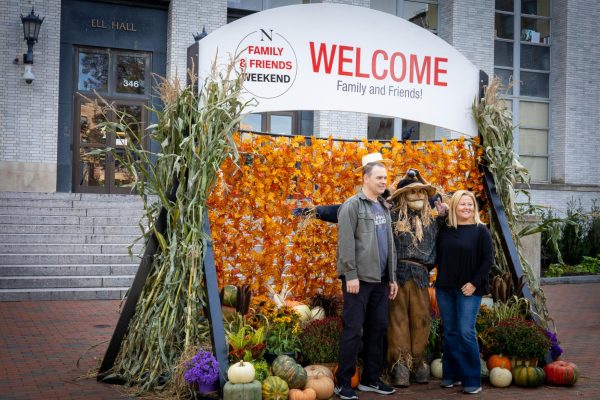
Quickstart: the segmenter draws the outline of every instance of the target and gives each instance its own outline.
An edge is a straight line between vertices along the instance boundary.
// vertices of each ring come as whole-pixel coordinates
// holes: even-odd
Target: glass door
[[[77,74],[75,78],[73,143],[74,157],[73,186],[75,192],[110,193],[132,193],[133,177],[119,162],[114,156],[107,154],[98,155],[90,153],[98,149],[113,148],[118,155],[122,156],[126,155],[128,140],[135,140],[135,146],[147,147],[143,128],[147,125],[147,113],[146,106],[149,102],[150,86],[150,54],[146,53],[117,51],[109,49],[97,49],[81,48],[76,52]],[[122,112],[124,121],[135,131],[127,135],[119,130],[115,131],[102,124],[107,121],[117,122]],[[110,103],[118,111],[119,115],[109,109],[106,103]]]

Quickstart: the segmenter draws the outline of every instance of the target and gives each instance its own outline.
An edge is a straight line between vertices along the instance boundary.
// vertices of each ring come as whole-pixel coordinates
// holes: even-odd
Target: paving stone
[[[120,300],[98,300],[59,301],[36,301],[0,302],[0,349],[0,398],[5,399],[49,399],[54,398],[63,400],[96,399],[129,399],[125,393],[118,391],[122,388],[96,382],[94,375],[81,379],[89,371],[94,369],[103,356],[118,320]],[[561,344],[565,351],[561,358],[577,363],[581,372],[581,379],[572,388],[544,386],[537,388],[520,388],[513,385],[507,388],[494,388],[484,383],[483,392],[472,398],[491,400],[500,400],[531,398],[544,400],[583,399],[600,399],[600,379],[595,373],[600,367],[600,360],[593,349],[600,348],[600,283],[543,285],[550,315],[554,318]],[[374,400],[379,399],[450,400],[466,398],[458,388],[440,389],[438,380],[432,379],[429,384],[412,385],[405,389],[397,389],[393,395],[383,397],[376,394],[359,392],[360,400]],[[80,290],[82,297],[87,295],[85,290]],[[125,292],[124,287],[118,295]]]

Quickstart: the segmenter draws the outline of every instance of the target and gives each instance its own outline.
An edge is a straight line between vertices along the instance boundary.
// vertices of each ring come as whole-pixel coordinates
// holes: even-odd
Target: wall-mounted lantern
[[[23,62],[25,66],[25,70],[22,78],[29,84],[32,83],[35,77],[32,71],[33,57],[33,45],[38,41],[38,37],[41,25],[44,19],[34,14],[34,10],[32,7],[31,13],[26,16],[21,15],[22,25],[23,23],[24,40],[26,40],[28,48],[27,52],[23,56]]]

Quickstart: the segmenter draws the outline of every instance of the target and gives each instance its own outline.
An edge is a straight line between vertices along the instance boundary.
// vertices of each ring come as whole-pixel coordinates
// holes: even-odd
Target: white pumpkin
[[[227,373],[229,382],[234,384],[243,383],[249,383],[253,381],[255,377],[255,369],[250,362],[244,362],[243,360],[230,366]]]
[[[294,311],[300,316],[300,320],[303,321],[308,321],[311,317],[311,312],[310,307],[304,304],[300,304],[298,305],[293,306]]]
[[[501,388],[510,386],[512,379],[512,374],[510,370],[500,367],[494,367],[490,372],[489,376],[489,380],[492,386]]]
[[[431,373],[432,376],[438,379],[442,379],[443,375],[442,364],[442,360],[443,359],[439,358],[433,360],[430,367]]]
[[[311,317],[309,317],[313,320],[320,320],[325,318],[325,311],[322,307],[318,306],[317,306],[312,309],[311,310]]]

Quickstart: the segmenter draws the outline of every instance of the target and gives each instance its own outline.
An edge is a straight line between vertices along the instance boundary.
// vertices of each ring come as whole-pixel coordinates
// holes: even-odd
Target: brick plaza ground
[[[96,367],[103,356],[118,318],[119,301],[47,301],[43,302],[0,302],[0,400],[33,399],[122,399],[127,397],[116,387],[96,382],[89,372]],[[507,399],[533,398],[537,400],[548,399],[600,399],[600,379],[596,374],[600,369],[600,283],[544,285],[549,310],[557,325],[558,335],[565,352],[561,358],[576,363],[579,367],[582,375],[578,383],[572,388],[543,386],[535,389],[524,389],[513,386],[503,389],[493,388],[486,384],[482,393],[475,396],[463,395],[459,389],[441,389],[438,381],[397,390],[396,394],[386,397],[358,392],[361,400],[385,398],[392,399],[457,399],[462,398]]]

